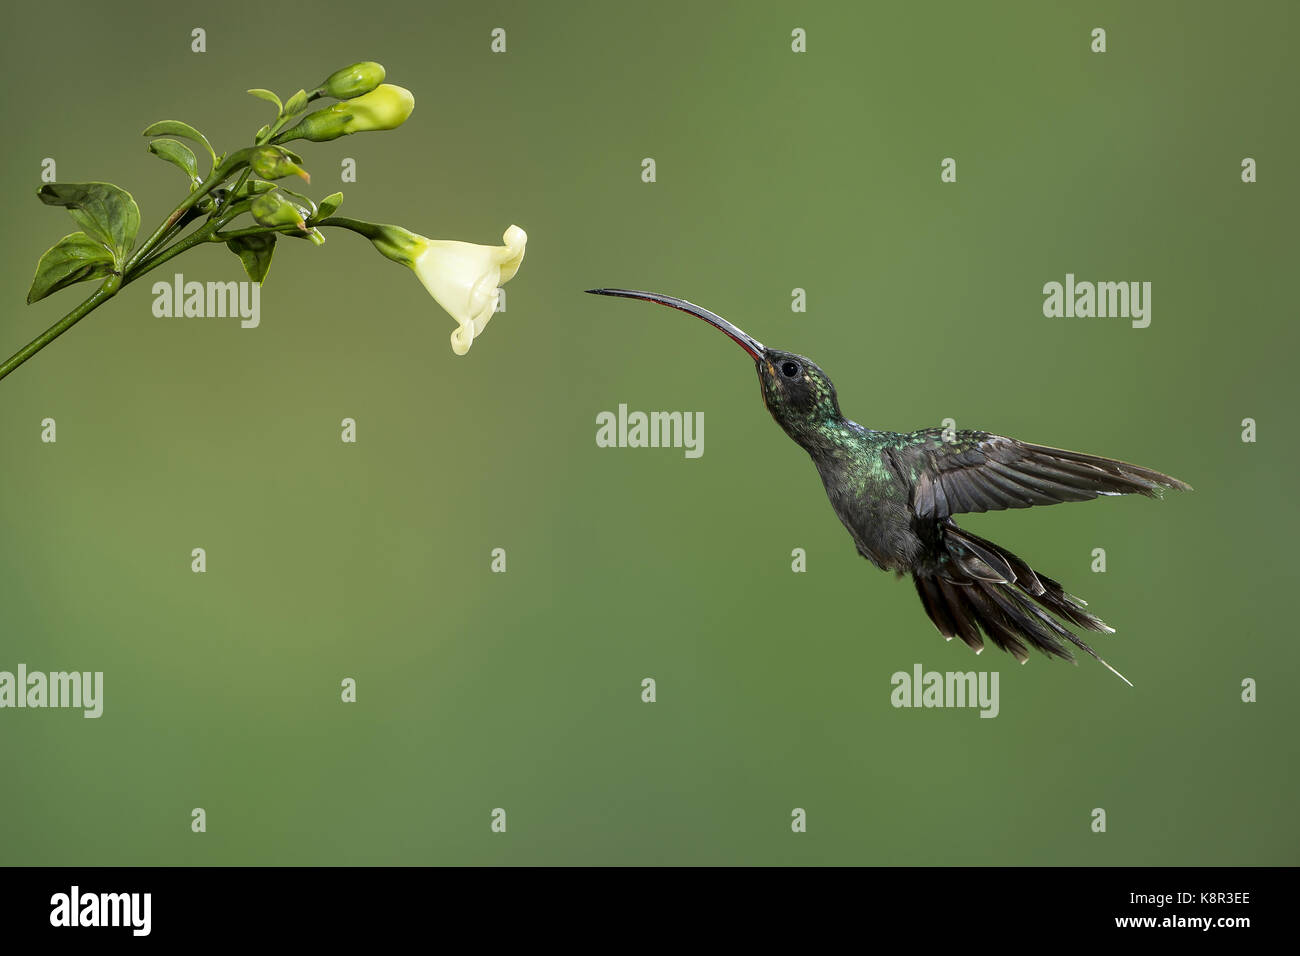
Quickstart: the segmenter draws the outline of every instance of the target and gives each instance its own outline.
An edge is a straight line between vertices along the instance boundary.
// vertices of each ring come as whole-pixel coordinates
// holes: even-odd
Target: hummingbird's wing
[[[1165,489],[1192,490],[1188,484],[1163,473],[1117,460],[1028,443],[979,431],[957,431],[945,441],[943,429],[934,428],[903,435],[886,451],[898,472],[911,481],[913,512],[919,517],[941,518],[958,513],[980,512],[1093,499],[1101,495],[1139,494],[1158,498]]]

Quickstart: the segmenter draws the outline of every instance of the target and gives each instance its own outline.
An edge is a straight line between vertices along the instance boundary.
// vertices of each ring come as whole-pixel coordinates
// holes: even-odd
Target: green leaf
[[[255,136],[255,140],[260,143],[262,139],[270,130],[270,125],[263,125],[258,131]]]
[[[288,117],[296,115],[304,111],[308,108],[309,102],[308,94],[303,90],[299,90],[289,98],[282,110],[284,116]]]
[[[227,247],[239,257],[249,278],[255,282],[263,282],[270,266],[276,239],[275,234],[262,234],[238,237],[227,240]]]
[[[113,254],[103,245],[83,232],[77,232],[63,238],[46,252],[40,259],[27,298],[28,305],[72,284],[109,275],[113,272],[114,262]]]
[[[177,136],[198,143],[206,149],[212,158],[214,166],[217,162],[217,155],[207,139],[202,133],[185,123],[173,120],[164,120],[149,126],[142,134],[146,136],[169,135]]]
[[[150,151],[165,161],[175,165],[187,174],[194,183],[202,182],[197,170],[197,161],[192,151],[185,145],[175,140],[167,139],[158,139],[151,142],[148,147]]]
[[[273,104],[282,115],[284,107],[277,95],[271,91],[259,88],[246,90],[250,94]]]
[[[92,182],[76,184],[52,183],[38,189],[38,197],[46,204],[66,207],[73,218],[89,236],[111,250],[119,267],[124,263],[133,244],[140,225],[140,215],[138,207],[130,194],[114,184]]]
[[[342,192],[336,192],[322,199],[318,205],[318,211],[314,219],[323,219],[332,215],[340,206],[344,198]]]

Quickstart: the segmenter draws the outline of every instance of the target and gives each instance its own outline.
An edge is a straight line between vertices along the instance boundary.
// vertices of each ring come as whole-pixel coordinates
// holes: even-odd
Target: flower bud
[[[376,62],[364,61],[351,65],[333,73],[315,91],[317,95],[323,95],[342,100],[347,100],[371,92],[385,79],[386,73],[382,65]]]
[[[310,183],[310,175],[294,162],[286,150],[273,146],[263,146],[254,151],[249,160],[249,164],[255,174],[266,180],[273,180],[295,174]]]
[[[324,142],[357,132],[393,129],[401,125],[410,115],[414,107],[414,96],[404,88],[389,84],[381,84],[374,90],[350,100],[345,100],[307,115],[295,126],[275,136],[273,142],[278,143],[301,139],[317,142]]]
[[[306,231],[307,210],[274,191],[261,194],[254,199],[250,206],[250,212],[254,220],[264,226],[272,227],[295,225],[301,230]]]

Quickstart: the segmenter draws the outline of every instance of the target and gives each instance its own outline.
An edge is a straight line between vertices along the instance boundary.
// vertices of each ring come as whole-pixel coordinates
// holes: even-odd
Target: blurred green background
[[[266,5],[27,4],[5,12],[1,353],[13,353],[77,302],[81,289],[23,305],[37,257],[72,224],[34,198],[43,157],[56,158],[60,181],[111,180],[134,192],[150,229],[183,194],[181,175],[148,154],[140,130],[163,117],[198,125],[221,151],[246,143],[271,110],[242,91],[256,85],[288,94],[357,59],[378,59],[418,103],[403,129],[302,147],[317,198],[342,187],[346,214],[486,244],[517,222],[531,239],[507,304],[464,359],[450,353],[451,323],[411,275],[341,231],[322,248],[282,242],[262,295],[260,329],[229,319],[155,319],[149,282],[136,283],[0,385],[0,669],[105,671],[105,713],[0,711],[0,862],[18,864],[1296,864],[1295,605],[1295,346],[1295,5],[1270,3],[788,5],[772,3],[312,4],[310,17]],[[969,426],[1139,462],[1191,481],[1195,494],[972,516],[962,522],[1057,577],[1119,630],[1098,649],[1137,685],[1130,690],[1100,667],[970,652],[936,634],[911,588],[858,558],[806,457],[769,420],[747,359],[721,336],[677,312],[580,294],[597,284],[680,294],[723,314],[766,343],[811,355],[835,378],[845,414],[874,427]],[[1043,318],[1041,286],[1070,272],[1082,279],[1152,281],[1153,324]],[[890,707],[891,673],[925,669],[1001,671],[1001,715]],[[705,454],[595,447],[595,414],[618,407],[705,412]],[[213,245],[174,260],[189,280],[243,279],[236,257]],[[1108,53],[1088,52],[1094,26],[1108,29]],[[341,418],[358,420],[358,444],[340,442]],[[1244,156],[1259,161],[1258,184],[1239,181]],[[958,183],[939,182],[942,158],[957,158]],[[1259,681],[1259,703],[1240,702],[1242,678]],[[357,160],[358,182],[339,184],[342,158]],[[507,54],[489,52],[492,28],[507,29]],[[358,680],[358,703],[339,701],[344,676]],[[641,703],[641,678],[658,680],[658,702]],[[191,808],[207,809],[208,832],[190,832]],[[793,807],[808,810],[808,833],[790,832]],[[1108,833],[1090,832],[1092,808],[1107,809]],[[1240,441],[1242,418],[1258,420],[1258,443]],[[489,832],[495,807],[508,810],[508,833]],[[44,417],[57,419],[58,443],[40,443]],[[792,28],[806,29],[808,53],[790,52]],[[791,313],[792,288],[807,289],[808,312]],[[207,573],[190,572],[193,547],[207,549]],[[790,572],[794,547],[807,549],[808,573]],[[489,573],[495,547],[507,549],[508,572]],[[192,28],[207,30],[207,53],[190,52]],[[1095,547],[1107,549],[1108,573],[1089,571]],[[657,183],[641,182],[642,158],[657,160]]]

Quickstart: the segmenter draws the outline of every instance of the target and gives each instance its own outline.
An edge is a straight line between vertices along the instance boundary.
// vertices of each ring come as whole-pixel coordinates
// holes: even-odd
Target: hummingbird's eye
[[[781,369],[782,374],[791,379],[795,378],[799,372],[799,368],[798,364],[792,361],[788,361],[782,364]]]

